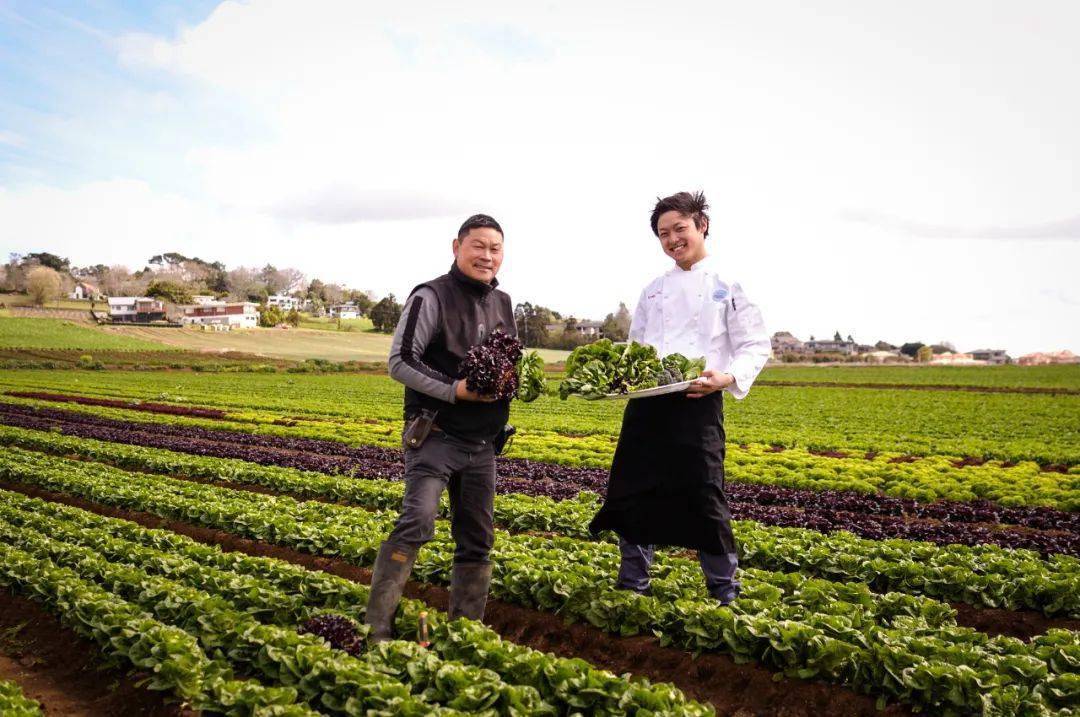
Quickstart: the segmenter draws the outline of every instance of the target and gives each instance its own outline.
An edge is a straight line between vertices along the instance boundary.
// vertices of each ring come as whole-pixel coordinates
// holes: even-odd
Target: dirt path
[[[126,674],[119,669],[102,667],[100,647],[83,639],[36,603],[0,589],[0,678],[18,683],[25,695],[41,703],[44,713],[49,716],[82,717],[120,716],[143,717],[194,717],[197,713],[166,702],[167,695],[136,686],[139,676]]]

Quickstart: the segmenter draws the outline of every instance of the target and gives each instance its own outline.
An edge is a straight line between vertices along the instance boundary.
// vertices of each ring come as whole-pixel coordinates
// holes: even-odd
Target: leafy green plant
[[[41,717],[42,713],[39,703],[25,696],[17,684],[10,681],[0,680],[0,713],[6,717]]]
[[[547,384],[544,361],[536,351],[528,351],[522,355],[517,367],[519,375],[519,386],[517,396],[519,400],[528,403],[534,401],[546,391]]]

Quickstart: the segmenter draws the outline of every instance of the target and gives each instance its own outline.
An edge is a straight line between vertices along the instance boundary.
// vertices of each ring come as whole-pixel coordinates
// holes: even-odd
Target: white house
[[[978,360],[970,353],[958,353],[953,352],[936,355],[928,363],[934,365],[971,366],[986,365],[987,362],[983,360]]]
[[[329,307],[329,313],[330,317],[344,319],[354,319],[359,318],[359,313],[358,308],[350,304],[340,304]]]
[[[602,337],[602,322],[583,320],[576,323],[573,330],[577,335],[594,338],[598,338]],[[546,324],[546,328],[549,334],[557,335],[565,333],[565,322]]]
[[[287,312],[293,310],[300,310],[302,304],[302,300],[292,296],[281,294],[272,295],[267,298],[267,306],[278,306],[282,311]]]
[[[210,303],[216,300],[214,296],[210,295],[193,295],[192,298],[192,303],[196,305],[201,305]]]
[[[851,355],[855,352],[856,346],[855,341],[819,340],[811,339],[804,344],[807,351],[811,353],[838,353],[844,355]]]
[[[1010,363],[1012,360],[1003,349],[979,349],[970,352],[972,356],[975,360],[984,361],[991,365],[1002,365]]]
[[[887,350],[875,350],[862,354],[863,360],[872,363],[877,363],[900,362],[911,361],[910,357],[901,354],[895,350],[891,351]]]
[[[181,323],[185,325],[206,326],[234,328],[254,328],[258,326],[259,316],[257,305],[251,302],[233,302],[214,301],[200,304],[179,307],[184,312],[180,318]]]
[[[77,300],[94,299],[100,298],[101,294],[96,285],[84,281],[80,281],[75,284],[73,291],[69,293],[69,298]]]
[[[165,319],[165,312],[164,303],[160,300],[148,297],[109,297],[108,300],[110,320],[114,322],[129,323],[146,323]]]

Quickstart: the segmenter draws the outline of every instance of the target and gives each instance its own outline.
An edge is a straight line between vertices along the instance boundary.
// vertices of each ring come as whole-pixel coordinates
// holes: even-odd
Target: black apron
[[[715,554],[735,553],[736,549],[724,487],[725,432],[723,426],[722,392],[718,391],[693,400],[680,393],[629,401],[624,413],[621,432],[610,472],[606,500],[588,527],[593,534],[610,529],[634,544],[679,546]]]

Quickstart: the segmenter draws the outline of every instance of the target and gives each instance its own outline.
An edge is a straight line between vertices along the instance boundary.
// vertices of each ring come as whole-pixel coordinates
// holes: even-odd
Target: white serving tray
[[[624,399],[628,400],[653,397],[673,393],[684,392],[694,383],[695,379],[637,391],[630,392],[625,394],[609,394],[598,397],[590,397],[586,400],[613,400]]]

